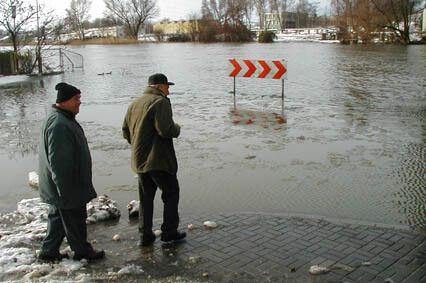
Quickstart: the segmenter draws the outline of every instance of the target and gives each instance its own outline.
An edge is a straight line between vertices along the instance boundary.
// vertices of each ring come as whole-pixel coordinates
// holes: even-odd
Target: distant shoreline
[[[132,44],[155,43],[186,43],[189,41],[183,42],[178,42],[172,41],[174,42],[164,41],[148,41],[140,40],[132,38],[114,38],[111,37],[107,38],[94,38],[83,40],[78,39],[69,41],[67,42],[55,41],[48,43],[51,45],[69,45],[73,46],[90,45],[128,45]],[[274,40],[273,44],[274,43],[281,42],[303,42],[303,40],[294,40],[288,39],[290,40]],[[422,45],[426,44],[426,39],[421,41],[413,41],[408,45]],[[367,44],[357,43],[357,45],[385,44],[393,44],[398,45],[398,43],[392,43],[372,42]],[[12,43],[0,43],[0,46],[12,46]],[[331,42],[334,40],[320,40],[320,42]],[[222,42],[210,42],[213,43],[224,43]],[[30,46],[36,44],[32,43],[29,43]],[[194,43],[204,43],[198,41]],[[345,44],[346,43],[338,42],[341,44]],[[257,42],[256,40],[251,42]]]

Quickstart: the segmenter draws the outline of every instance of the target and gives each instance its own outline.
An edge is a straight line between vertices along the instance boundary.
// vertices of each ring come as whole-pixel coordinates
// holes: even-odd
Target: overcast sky
[[[160,15],[157,20],[160,20],[166,18],[173,20],[187,19],[189,14],[194,12],[199,13],[201,9],[201,0],[157,0],[157,4],[160,9]],[[69,8],[71,0],[38,0],[40,4],[45,3],[49,7],[54,9],[59,16],[65,16],[65,9]],[[105,8],[103,0],[92,0],[91,11],[91,21],[98,17],[102,17]],[[28,1],[32,1],[36,2],[36,0],[26,0]]]
[[[160,9],[160,16],[153,20],[161,20],[167,18],[171,20],[175,20],[188,19],[188,15],[194,13],[200,14],[201,8],[201,4],[202,0],[157,0],[157,4]],[[65,16],[65,9],[69,8],[71,0],[38,0],[41,5],[41,3],[45,3],[49,7],[54,9],[59,16]],[[103,17],[103,12],[105,9],[104,0],[92,0],[91,11],[91,20],[98,18]],[[309,2],[320,2],[320,8],[318,11],[321,16],[331,0],[318,0]],[[28,1],[32,1],[36,2],[37,0],[25,0]]]

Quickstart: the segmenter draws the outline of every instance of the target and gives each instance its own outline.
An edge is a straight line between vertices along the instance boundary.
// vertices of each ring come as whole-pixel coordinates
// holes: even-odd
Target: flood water
[[[290,213],[356,220],[426,229],[426,148],[426,46],[350,46],[314,43],[286,43],[252,44],[143,44],[135,45],[66,47],[71,51],[84,55],[84,69],[67,70],[64,74],[40,78],[36,77],[0,86],[0,181],[0,212],[13,211],[20,199],[38,196],[38,192],[28,187],[28,172],[37,170],[37,151],[41,121],[56,98],[55,85],[63,80],[82,89],[82,105],[77,119],[84,128],[93,157],[94,181],[98,194],[106,194],[118,201],[126,222],[126,203],[138,198],[136,177],[130,168],[130,148],[121,136],[121,125],[128,105],[145,90],[148,75],[163,71],[176,85],[170,88],[175,121],[182,126],[181,135],[175,142],[179,165],[178,176],[181,188],[180,215],[250,212],[269,213]],[[285,81],[284,124],[277,118],[281,113],[281,80],[236,78],[236,110],[232,94],[233,84],[228,59],[242,59],[287,60],[288,77]],[[159,196],[156,203],[156,217],[161,217],[162,208]]]

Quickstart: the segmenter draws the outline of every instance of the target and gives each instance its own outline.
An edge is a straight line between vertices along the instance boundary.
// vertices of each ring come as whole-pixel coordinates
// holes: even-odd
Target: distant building
[[[426,34],[426,8],[423,9],[423,14],[422,27],[422,31],[424,35],[425,36],[426,36],[425,32]]]
[[[111,27],[94,28],[84,30],[85,37],[86,39],[95,38],[102,38],[109,37],[122,38],[126,36],[125,30],[125,26],[113,26]],[[62,34],[59,36],[59,40],[63,42],[66,42],[72,40],[76,40],[80,39],[79,33],[73,32],[72,33]]]
[[[154,32],[160,32],[166,35],[171,35],[182,34],[180,35],[198,33],[199,31],[199,25],[198,20],[182,20],[180,21],[164,21],[154,24],[153,28]]]
[[[264,18],[264,25],[265,29],[272,31],[276,31],[281,30],[280,19],[278,13],[265,13]]]
[[[92,38],[99,37],[97,38],[106,37],[116,37],[120,38],[125,37],[125,28],[122,26],[113,26],[111,27],[94,28],[86,30],[85,31],[85,37],[88,38]]]
[[[281,31],[280,16],[278,13],[265,13],[264,20],[264,28],[271,31]],[[293,28],[296,26],[295,15],[297,14],[290,12],[286,12],[285,15],[286,15],[285,22],[285,27],[283,28]]]

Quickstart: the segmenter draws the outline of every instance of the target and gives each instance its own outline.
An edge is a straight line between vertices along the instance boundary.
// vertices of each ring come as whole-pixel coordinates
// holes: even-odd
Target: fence
[[[84,59],[82,55],[63,48],[48,48],[42,51],[43,74],[62,73],[69,70],[72,71],[76,69],[84,69]],[[8,51],[0,52],[0,75],[14,75],[21,71],[21,73],[28,74],[39,69],[35,68],[33,71],[31,65],[35,62],[36,55],[34,50],[28,48],[23,54],[22,56],[18,56],[16,61],[19,66],[19,71],[16,67],[15,62],[15,56],[13,51]]]

